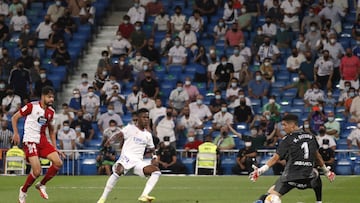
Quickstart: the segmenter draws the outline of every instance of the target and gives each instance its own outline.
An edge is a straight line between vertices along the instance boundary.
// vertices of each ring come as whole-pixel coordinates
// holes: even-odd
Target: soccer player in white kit
[[[161,174],[159,168],[155,166],[157,161],[156,156],[153,156],[152,164],[147,163],[143,161],[143,158],[146,147],[147,148],[154,151],[155,149],[151,133],[147,131],[147,127],[149,124],[149,111],[144,108],[138,110],[137,114],[138,120],[135,125],[129,124],[121,130],[121,132],[110,137],[108,141],[106,141],[110,143],[117,138],[124,139],[124,143],[122,149],[121,154],[119,158],[113,166],[113,173],[108,179],[102,195],[97,203],[104,203],[121,175],[124,174],[124,175],[131,169],[133,169],[134,173],[142,177],[150,176],[141,195],[138,200],[142,202],[150,202],[156,198],[148,195],[152,190],[156,184]]]
[[[27,161],[30,163],[32,169],[24,184],[20,189],[19,194],[19,203],[25,203],[28,189],[41,174],[41,167],[39,157],[45,158],[49,159],[52,163],[51,167],[50,167],[42,180],[34,186],[39,190],[41,198],[48,199],[45,184],[56,175],[58,171],[62,166],[62,161],[59,156],[59,153],[63,155],[56,148],[56,137],[54,131],[54,126],[51,124],[55,114],[55,110],[51,107],[54,101],[54,96],[55,90],[49,86],[45,86],[42,90],[40,101],[35,101],[27,104],[14,114],[12,118],[12,125],[14,133],[13,142],[17,146],[20,142],[20,138],[17,126],[18,120],[22,117],[26,117],[24,128],[23,147],[25,152]],[[51,140],[51,144],[47,139],[45,132],[48,127]]]

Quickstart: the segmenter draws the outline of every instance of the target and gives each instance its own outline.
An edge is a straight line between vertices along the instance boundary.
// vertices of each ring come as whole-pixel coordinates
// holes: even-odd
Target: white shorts
[[[121,164],[123,166],[124,170],[124,175],[126,175],[132,168],[134,173],[135,174],[139,176],[144,177],[145,177],[143,170],[143,168],[150,165],[151,164],[149,160],[132,159],[125,156],[120,156],[119,158],[113,166],[112,170],[115,171],[117,164]]]

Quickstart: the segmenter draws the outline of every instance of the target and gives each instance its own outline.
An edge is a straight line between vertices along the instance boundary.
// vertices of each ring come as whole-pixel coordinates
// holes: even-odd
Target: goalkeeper
[[[253,166],[254,170],[250,175],[250,179],[255,182],[261,174],[265,172],[277,162],[278,160],[285,159],[286,163],[284,171],[273,187],[268,191],[268,195],[264,195],[265,203],[281,203],[281,197],[294,188],[302,189],[313,188],[316,195],[316,203],[321,203],[321,198],[322,183],[317,170],[313,168],[317,165],[321,167],[328,179],[332,182],[335,178],[335,174],[326,167],[318,151],[319,147],[315,136],[307,133],[298,127],[298,117],[295,115],[289,114],[283,117],[282,122],[283,130],[287,133],[278,147],[276,153],[269,159],[265,165],[259,168]]]

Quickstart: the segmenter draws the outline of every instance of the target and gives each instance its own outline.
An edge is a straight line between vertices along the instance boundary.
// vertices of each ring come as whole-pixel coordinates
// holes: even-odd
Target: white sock
[[[153,172],[147,182],[143,191],[142,196],[147,196],[152,190],[156,184],[161,174],[161,172],[160,171],[156,171],[154,172]]]
[[[108,179],[102,195],[101,197],[105,199],[106,199],[109,193],[110,193],[117,182],[119,178],[119,175],[115,173],[113,173]]]
[[[322,201],[316,201],[316,203],[322,203]]]

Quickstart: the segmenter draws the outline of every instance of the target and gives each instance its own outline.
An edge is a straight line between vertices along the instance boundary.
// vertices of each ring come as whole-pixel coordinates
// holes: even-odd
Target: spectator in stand
[[[330,57],[329,52],[328,50],[325,50],[321,53],[323,53],[323,56],[318,58],[315,63],[314,68],[314,77],[315,81],[319,83],[321,89],[323,90],[328,89],[328,90],[332,88],[332,78],[334,74],[334,64]]]
[[[255,74],[255,78],[249,82],[248,87],[248,93],[250,98],[259,99],[260,99],[267,96],[268,95],[270,86],[268,82],[264,80],[263,81],[262,75],[260,71],[256,71]]]
[[[79,15],[81,25],[82,24],[86,24],[88,23],[92,25],[95,23],[95,13],[96,11],[94,6],[92,6],[92,4],[91,0],[83,0],[86,2],[84,6],[81,9]]]
[[[232,78],[230,82],[230,84],[226,90],[226,99],[229,104],[229,108],[233,108],[233,104],[234,102],[238,97],[238,92],[240,89],[239,85],[238,87],[238,82],[237,78]]]
[[[270,82],[275,82],[274,69],[272,64],[271,63],[271,58],[265,58],[263,62],[260,66],[260,71],[263,77],[267,82],[272,83]]]
[[[176,141],[175,130],[176,124],[173,117],[173,108],[169,107],[167,107],[166,110],[166,116],[162,117],[159,117],[155,123],[154,127],[153,128],[155,134],[160,140],[160,142],[166,141],[165,138],[168,137],[169,137],[169,139],[170,145],[176,148]]]
[[[48,38],[45,42],[45,51],[47,52],[49,50],[53,50],[57,48],[59,44],[60,43],[65,41],[64,34],[63,30],[59,29],[59,28],[56,23],[55,23],[51,25],[52,31],[48,37]]]
[[[311,83],[305,76],[301,71],[299,74],[299,81],[297,81],[283,87],[281,87],[281,90],[284,91],[288,89],[295,88],[297,89],[296,97],[304,99],[304,96],[307,90],[311,88]]]
[[[229,135],[229,128],[228,128],[226,123],[219,128],[220,134],[214,138],[213,144],[217,145],[217,146],[220,151],[223,150],[230,150],[234,148],[235,146],[235,142],[233,137]],[[215,119],[215,116],[214,117]]]
[[[323,140],[329,140],[329,148],[332,148],[330,149],[335,150],[336,148],[336,144],[335,140],[333,136],[327,134],[326,131],[326,126],[322,125],[320,125],[319,128],[318,132],[319,132],[317,136],[316,137],[317,141],[320,147],[321,145],[322,147]]]
[[[43,87],[47,86],[54,87],[53,83],[52,82],[52,81],[47,78],[46,69],[42,68],[42,70],[41,68],[39,72],[40,74],[40,80],[35,83],[34,92],[35,95],[33,95],[37,98],[40,98],[41,96],[41,92]]]
[[[206,104],[203,103],[203,97],[200,93],[196,98],[196,101],[189,104],[190,114],[197,117],[204,123],[212,119],[212,114],[209,108]]]
[[[84,113],[84,115],[86,114],[90,114],[91,116],[92,121],[97,121],[99,115],[100,100],[99,96],[95,94],[95,90],[93,86],[90,86],[88,89],[88,93],[82,98],[81,102],[82,109]]]
[[[190,24],[191,30],[195,32],[196,34],[200,34],[201,35],[204,29],[204,20],[201,16],[199,11],[198,10],[194,10],[193,13],[193,15],[189,18],[187,23]]]
[[[253,113],[252,106],[252,104],[250,99],[246,94],[245,96],[245,92],[244,89],[240,88],[242,89],[239,89],[238,93],[238,97],[233,103],[232,108],[236,108],[236,107],[240,106],[240,101],[243,97],[245,99],[246,105],[250,107]],[[230,108],[231,103],[229,106]]]
[[[139,108],[138,109],[138,105],[141,99],[142,92],[138,90],[140,89],[139,88],[135,83],[132,87],[132,91],[128,96],[127,94],[126,101],[126,105],[127,111],[131,113],[135,113]]]
[[[193,10],[198,10],[201,16],[206,16],[208,21],[209,23],[211,19],[211,18],[215,13],[216,11],[216,7],[214,1],[208,0],[195,0],[194,4],[193,5]]]
[[[213,120],[211,132],[218,131],[220,130],[222,133],[222,130],[226,130],[226,133],[228,130],[226,126],[228,124],[232,124],[234,120],[233,116],[232,114],[228,112],[227,104],[226,103],[222,103],[221,106],[221,110],[218,112],[214,114],[214,118]],[[226,129],[222,129],[225,125]]]
[[[110,74],[114,76],[116,81],[118,81],[122,83],[129,83],[129,82],[134,80],[133,78],[132,71],[132,67],[128,64],[126,62],[126,58],[123,54],[119,57],[119,61],[112,66]]]
[[[252,166],[257,164],[256,160],[257,152],[252,146],[252,143],[250,138],[246,138],[245,141],[245,147],[240,149],[238,152],[236,160],[236,164],[232,167],[232,173],[235,174],[239,175],[244,174],[241,172],[245,172],[246,174],[250,174],[253,170]]]
[[[353,98],[350,108],[350,112],[351,116],[350,121],[353,122],[360,122],[360,89],[359,87],[357,94],[357,96]]]
[[[112,54],[110,55],[113,57],[118,57],[122,55],[125,55],[130,56],[130,55],[132,51],[132,46],[128,40],[128,39],[124,37],[120,31],[118,31],[116,37],[116,39],[112,40],[108,46],[107,47],[108,52]]]
[[[79,90],[81,97],[83,97],[87,94],[88,90],[88,89],[91,85],[88,78],[88,74],[86,73],[82,73],[81,75],[81,79],[79,84],[77,85],[77,89]]]
[[[357,94],[356,96],[356,92],[355,88],[351,87],[350,86],[348,93],[348,97],[345,101],[344,105],[345,109],[345,112],[344,112],[346,116],[352,115],[350,113],[350,111],[354,98],[356,98]],[[350,119],[351,121],[351,118]]]
[[[281,22],[279,26],[280,26],[280,28],[278,32],[277,30],[275,37],[274,37],[277,43],[276,44],[277,47],[280,48],[285,48],[287,49],[291,47],[292,35],[292,34],[286,27],[285,23]]]
[[[181,46],[181,39],[178,37],[176,37],[174,41],[174,46],[170,48],[169,52],[168,53],[168,60],[166,64],[167,66],[167,71],[169,71],[169,65],[181,65],[185,66],[187,62],[187,54],[188,56],[186,49],[182,44]]]
[[[221,105],[224,103],[226,103],[226,100],[222,97],[222,93],[221,90],[215,90],[215,94],[214,99],[213,97],[210,101],[209,109],[210,108],[212,114],[214,114],[220,111],[221,109]]]
[[[123,124],[123,122],[121,118],[114,110],[114,105],[110,104],[107,107],[107,112],[105,112],[102,114],[100,116],[97,122],[98,127],[101,133],[104,133],[104,130],[110,127],[110,123],[111,121],[115,121],[116,122],[116,126],[122,128]]]
[[[45,40],[49,39],[49,37],[52,31],[52,28],[53,22],[51,22],[51,16],[49,14],[44,16],[44,21],[40,22],[37,28],[36,27],[36,32],[39,40]]]
[[[63,123],[64,121],[68,121],[70,123],[72,122],[75,116],[74,112],[72,112],[72,110],[68,105],[67,103],[63,103],[62,106],[62,110],[61,112],[56,114],[55,116],[56,120],[56,125],[55,132],[59,131],[62,127],[63,129]]]
[[[154,36],[156,32],[170,32],[171,28],[170,25],[170,18],[169,16],[166,12],[164,8],[162,8],[156,11],[157,13],[154,22],[152,32],[152,33]],[[157,2],[161,3],[160,1]]]
[[[7,96],[4,97],[1,102],[3,114],[9,117],[10,117],[16,112],[20,109],[22,102],[21,98],[15,93],[14,92],[11,88],[7,88],[6,92]]]
[[[360,38],[360,28],[359,30],[360,26],[360,18],[357,18],[356,22],[354,22],[352,29],[352,37],[356,40],[359,36]]]
[[[276,122],[280,122],[281,118],[281,113],[280,115],[281,109],[281,105],[276,102],[276,96],[272,95],[269,98],[269,99],[268,103],[264,104],[262,108],[262,112],[269,111],[270,113],[270,120]]]
[[[234,77],[238,79],[240,78],[244,70],[241,68],[243,68],[242,65],[244,62],[247,62],[248,56],[243,56],[245,55],[240,54],[240,47],[239,45],[235,45],[233,49],[233,54],[229,57],[229,61],[232,65],[233,63],[234,71]]]
[[[51,21],[52,22],[57,22],[60,17],[64,15],[65,11],[65,7],[63,6],[62,5],[62,1],[60,0],[56,0],[55,2],[48,7],[47,11],[47,15],[50,15]]]
[[[69,108],[75,113],[81,110],[81,97],[80,90],[78,88],[74,88],[73,91],[73,96],[74,97],[70,98],[69,104]]]
[[[17,57],[17,61],[19,61],[23,62],[25,68],[29,70],[33,67],[34,59],[33,57],[29,55],[28,49],[27,47],[23,47],[21,50],[21,55],[18,59]]]
[[[229,1],[227,1],[224,5],[223,19],[224,19],[226,24],[231,24],[238,21],[238,10],[233,7],[233,1],[231,0]]]
[[[203,138],[203,127],[204,127],[202,122],[199,118],[192,114],[190,114],[190,110],[189,106],[185,106],[182,110],[181,114],[183,115],[178,119],[178,121],[176,125],[176,129],[181,135],[179,136],[186,136],[190,131],[194,131],[198,138],[202,140]]]
[[[259,48],[257,53],[256,60],[257,62],[261,63],[263,62],[265,58],[271,58],[272,63],[278,62],[277,61],[280,56],[280,52],[277,46],[271,43],[271,41],[270,37],[266,36],[264,38],[264,42]]]
[[[116,151],[109,145],[105,143],[105,144],[101,146],[100,151],[96,158],[97,164],[97,174],[100,175],[108,175],[108,176],[112,174],[112,167],[114,164],[116,160]]]
[[[312,23],[316,23],[316,25],[320,26],[322,24],[321,21],[320,17],[317,15],[315,15],[315,12],[313,7],[310,7],[308,10],[308,16],[305,16],[302,21],[301,26],[301,32],[304,33],[309,32],[311,29],[311,25]]]
[[[162,9],[164,12],[164,7],[162,2],[157,0],[155,1],[151,1],[147,3],[145,7],[147,17],[148,16],[154,16],[160,14],[161,14]]]
[[[305,61],[306,60],[304,56],[301,52],[299,53],[297,48],[292,48],[292,55],[287,58],[287,61],[286,66],[288,71],[292,73],[298,73],[301,63]]]
[[[342,25],[341,20],[344,16],[345,18],[346,13],[344,13],[342,9],[332,3],[335,1],[331,0],[327,0],[327,2],[326,7],[321,10],[318,14],[318,15],[322,20],[326,19],[330,19],[331,21],[331,28],[335,30],[337,34],[338,33],[341,33],[342,29]]]
[[[0,15],[5,16],[9,16],[9,6],[7,2],[2,2],[0,5]]]
[[[303,131],[315,136],[316,136],[317,133],[313,130],[311,125],[310,124],[310,120],[304,120],[302,128]]]
[[[316,104],[318,105],[312,107],[311,110],[311,111],[308,115],[308,119],[312,124],[313,122],[313,129],[314,131],[318,131],[320,127],[321,126],[325,123],[326,119],[326,116],[324,112],[323,108],[320,104]]]
[[[155,100],[155,104],[156,104],[155,108],[151,109],[149,113],[149,119],[151,120],[151,124],[154,125],[155,125],[155,123],[158,119],[161,116],[165,116],[166,114],[166,109],[162,104],[162,102],[160,98],[156,98]]]
[[[1,20],[0,21],[0,43],[2,44],[7,41],[9,41],[10,37],[10,32],[9,28],[7,24]]]
[[[312,53],[316,53],[316,52],[318,48],[316,45],[316,44],[321,38],[321,33],[318,27],[318,24],[314,22],[311,22],[310,25],[309,30],[305,35],[305,41],[309,42],[308,43],[308,47],[311,51]]]
[[[143,93],[142,92],[141,98],[138,103],[138,109],[144,108],[150,111],[154,108],[156,107],[156,105],[154,99],[148,97],[147,94]]]
[[[109,72],[110,74],[112,67],[112,62],[109,56],[109,52],[107,50],[103,50],[101,53],[101,57],[98,62],[97,67],[97,71],[99,74],[103,72],[104,71],[105,71],[107,72],[108,73],[103,75],[108,75]]]
[[[217,43],[219,41],[224,41],[225,39],[225,35],[228,28],[223,18],[221,18],[217,21],[219,22],[214,26],[213,31],[214,42]]]
[[[81,131],[85,133],[85,142],[87,143],[93,139],[94,135],[94,130],[92,126],[91,121],[88,120],[84,118],[84,113],[82,110],[78,110],[76,116],[77,114],[76,119],[73,120],[70,126],[70,127],[74,129],[76,125],[77,126],[80,125],[81,129]]]
[[[348,97],[349,98],[348,92],[351,86],[351,82],[350,81],[346,81],[344,82],[344,86],[341,90],[340,88],[340,94],[338,98],[337,106],[344,106],[345,101]]]
[[[185,107],[183,106],[187,106],[189,102],[189,96],[187,92],[183,88],[183,82],[181,81],[177,81],[176,86],[176,88],[171,91],[169,98],[169,106],[171,107],[179,113]]]
[[[109,139],[114,135],[120,132],[121,130],[121,126],[116,122],[118,121],[114,120],[111,119],[105,122],[107,122],[107,127],[103,129],[102,134],[103,135],[102,138],[101,146],[104,146]],[[111,147],[115,150],[121,149],[122,148],[121,144],[122,144],[120,140],[118,139],[119,140],[115,140],[114,143],[110,144]]]
[[[357,125],[357,127],[353,129],[347,138],[347,141],[348,149],[360,149],[360,122],[358,122]]]
[[[12,71],[14,64],[15,66],[15,61],[10,54],[8,49],[6,47],[2,47],[1,54],[2,54],[2,58],[0,60],[0,75],[1,79],[8,80],[10,73],[11,69]]]
[[[303,74],[308,81],[313,82],[314,82],[314,69],[315,61],[311,52],[312,51],[308,51],[306,52],[305,53],[305,58],[306,60],[301,63],[299,68],[299,72]]]
[[[71,57],[66,47],[64,42],[60,42],[55,50],[51,56],[51,61],[54,66],[66,66],[68,72],[69,74],[72,70],[73,72],[71,62]]]
[[[120,83],[118,83],[115,76],[114,75],[110,75],[108,80],[106,81],[105,82],[105,83],[102,89],[101,90],[101,97],[106,97],[104,98],[110,97],[113,93],[113,86],[117,86],[119,90],[120,88],[121,90],[121,86]]]
[[[245,97],[239,99],[240,101],[240,105],[235,108],[234,113],[234,119],[235,123],[242,123],[244,122],[248,124],[250,123],[253,117],[253,113],[252,112],[251,107],[246,104],[246,100]]]
[[[161,40],[160,45],[160,52],[161,56],[168,56],[168,53],[170,49],[174,46],[174,42],[172,38],[172,36],[170,32],[167,32],[164,38],[164,39]]]
[[[8,83],[4,80],[0,79],[0,101],[6,96],[7,96],[6,90],[7,84]]]
[[[191,77],[189,76],[187,76],[184,83],[183,88],[187,93],[189,97],[189,102],[193,102],[196,101],[197,96],[200,94],[198,89],[197,86],[193,85],[191,82]]]
[[[237,24],[238,22],[238,27],[244,32],[248,32],[248,33],[252,31],[253,26],[251,22],[252,17],[250,13],[247,10],[245,5],[242,5],[241,10],[240,8],[240,13],[238,17]]]
[[[22,1],[18,0],[12,0],[12,3],[9,3],[9,16],[17,15],[16,14],[16,12],[22,10],[20,11],[24,11],[26,7],[23,3]]]
[[[113,105],[114,107],[114,112],[119,115],[122,116],[124,115],[123,108],[123,104],[125,104],[126,100],[125,101],[125,96],[120,94],[120,90],[119,86],[115,85],[113,85],[112,88],[112,94],[107,96],[106,99],[105,104],[108,105]]]
[[[65,8],[64,13],[64,15],[59,17],[57,21],[56,22],[59,27],[59,29],[63,31],[68,34],[70,34],[74,33],[77,29],[77,25],[75,21],[74,17],[72,17],[70,12],[68,8]]]
[[[164,137],[164,141],[160,142],[160,146],[157,152],[157,157],[159,163],[159,167],[162,172],[162,173],[179,174],[185,174],[186,172],[186,167],[182,164],[180,160],[177,159],[176,149],[175,147],[171,145],[171,139],[169,136],[165,136],[167,137]]]
[[[142,56],[146,57],[152,65],[153,66],[159,65],[160,63],[160,53],[157,47],[155,47],[155,39],[152,37],[147,40],[147,45],[142,48],[141,51]]]
[[[137,50],[134,57],[130,59],[129,64],[130,65],[132,66],[133,72],[135,74],[140,72],[144,70],[145,63],[147,65],[149,61],[146,57],[142,56],[142,54],[140,50]]]
[[[220,63],[217,58],[217,56],[215,50],[213,50],[212,53],[209,54],[209,60],[210,62],[208,66],[207,67],[207,89],[210,89],[210,85],[214,83],[212,82],[216,80],[216,77],[215,72],[217,68],[220,64]]]
[[[82,7],[84,7],[84,6],[86,2],[82,0],[68,0],[67,3],[68,8],[71,13],[71,16],[74,17],[79,17],[79,14]]]
[[[77,149],[83,149],[84,147],[85,137],[85,133],[81,131],[81,127],[82,126],[79,125],[75,126],[76,137],[75,141]]]
[[[277,29],[278,29],[276,24],[272,22],[274,21],[273,20],[271,16],[266,16],[265,19],[265,24],[262,25],[262,29],[264,34],[272,39],[274,39],[276,35],[277,31]]]
[[[151,77],[151,73],[150,71],[146,71],[145,74],[145,79],[141,81],[140,86],[142,92],[146,94],[149,98],[156,98],[159,94],[159,85],[158,81],[152,78]]]
[[[30,97],[28,96],[33,94],[32,81],[30,76],[30,72],[26,67],[25,69],[24,64],[21,60],[17,61],[16,66],[11,70],[10,75],[8,80],[9,86],[12,90],[13,89],[15,94],[20,96],[23,102],[27,102],[29,98]]]
[[[322,140],[322,145],[320,145],[319,152],[321,156],[324,161],[325,164],[328,168],[329,166],[331,170],[334,170],[335,168],[335,151],[331,148],[329,148],[329,140],[325,139]]]
[[[271,2],[273,5],[265,10],[265,16],[271,16],[273,19],[273,23],[277,24],[275,25],[279,25],[284,22],[283,21],[284,16],[280,7],[279,0],[272,0],[267,2]],[[265,5],[265,2],[264,3]]]
[[[341,132],[340,129],[340,124],[339,122],[335,120],[335,116],[334,112],[331,111],[327,113],[327,120],[328,120],[324,125],[326,128],[326,134],[332,136],[337,140],[338,140]]]
[[[301,12],[301,5],[299,1],[297,0],[285,0],[281,3],[280,8],[281,8],[284,15],[284,20],[282,21],[286,24],[287,28],[291,28],[293,32],[294,31],[297,32],[300,30],[299,25],[299,16]]]
[[[21,9],[19,9],[15,12],[17,12],[17,15],[13,15],[10,20],[10,30],[11,32],[20,33],[25,24],[28,24],[28,19],[24,14],[23,10]]]
[[[221,62],[222,63],[218,65],[215,71],[214,89],[226,90],[229,84],[230,80],[230,79],[234,77],[234,69],[233,64],[229,63],[226,55],[222,55],[220,60]]]
[[[130,23],[130,16],[126,15],[123,16],[123,21],[118,27],[118,29],[116,33],[118,34],[120,33],[122,37],[124,37],[126,39],[130,39],[131,33],[135,30],[134,25]]]
[[[305,92],[304,97],[305,106],[310,107],[316,105],[317,105],[319,100],[323,101],[325,97],[324,92],[323,90],[319,89],[319,84],[315,82],[311,85],[311,89],[309,89]]]
[[[251,14],[253,17],[257,17],[261,16],[261,14],[260,1],[258,0],[244,0],[243,3],[244,7],[245,5],[247,9],[247,12]]]
[[[188,23],[184,25],[184,29],[183,30],[179,32],[178,37],[181,41],[181,45],[185,47],[189,55],[193,57],[198,49],[198,45],[197,47],[198,40],[196,35],[194,31],[192,30],[191,29],[191,25]]]
[[[140,6],[139,1],[140,0],[134,0],[134,3],[132,7],[128,10],[127,14],[130,18],[130,23],[132,24],[136,24],[134,23],[139,22],[144,23],[145,21],[146,11],[144,7]]]
[[[145,33],[142,29],[142,22],[138,21],[134,24],[135,27],[135,31],[131,33],[129,40],[133,48],[133,49],[137,50],[141,50],[146,44],[147,40],[147,37]]]
[[[180,6],[176,6],[175,8],[175,12],[170,18],[171,32],[174,34],[178,33],[183,30],[183,26],[185,25],[186,21],[186,17],[182,12],[182,8]]]
[[[30,24],[25,24],[19,36],[19,41],[18,39],[17,43],[19,47],[19,48],[26,47],[28,43],[28,40],[32,39],[35,40],[37,39],[37,34],[35,32],[31,31],[30,26]]]
[[[76,148],[75,140],[76,138],[76,133],[74,129],[72,128],[70,128],[70,124],[69,121],[65,121],[64,120],[62,129],[60,129],[57,133],[57,139],[58,137],[60,147],[58,148],[61,150],[75,150]],[[65,155],[70,159],[75,159],[77,158],[75,153],[73,152],[65,152]]]
[[[206,54],[206,50],[205,46],[201,45],[200,46],[198,50],[196,55],[196,52],[194,58],[194,60],[193,61],[198,64],[202,65],[204,67],[208,66],[208,58]]]
[[[200,140],[196,138],[196,135],[194,130],[192,129],[188,131],[186,137],[187,135],[187,141],[185,145],[184,146],[184,151],[187,152],[187,157],[195,157],[194,152],[191,152],[192,150],[197,152],[198,150],[199,144],[200,146],[203,142]]]
[[[12,145],[13,132],[8,128],[8,121],[4,119],[1,119],[0,139],[0,149],[10,149]]]
[[[143,63],[143,68],[142,68],[143,70],[138,73],[137,74],[135,79],[135,83],[138,85],[140,85],[141,81],[146,78],[145,73],[145,72],[149,71],[151,74],[151,78],[155,79],[156,81],[158,78],[156,72],[155,73],[154,68],[152,64],[146,61],[146,62]]]
[[[240,42],[244,41],[244,37],[243,33],[239,27],[238,29],[238,25],[236,21],[235,23],[232,24],[231,29],[227,30],[226,34],[225,35],[225,47],[233,47],[237,45],[239,45]]]
[[[352,50],[351,48],[347,48],[346,51],[346,56],[343,56],[341,60],[340,67],[340,74],[341,78],[340,83],[340,88],[342,89],[345,81],[348,81],[352,84],[350,85],[356,89],[360,88],[359,87],[359,83],[360,65],[360,59],[356,56],[353,55]]]
[[[36,41],[32,39],[31,38],[28,42],[27,46],[27,50],[28,54],[26,54],[34,59],[32,60],[39,59],[40,61],[41,57],[40,52],[38,48],[36,46]]]

